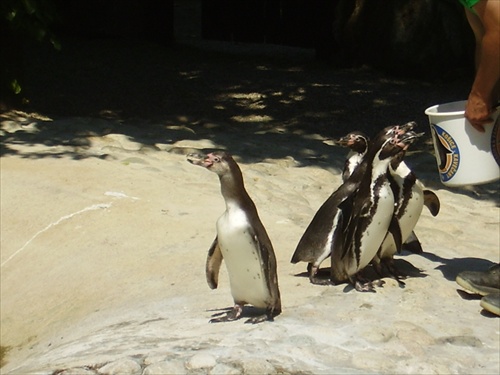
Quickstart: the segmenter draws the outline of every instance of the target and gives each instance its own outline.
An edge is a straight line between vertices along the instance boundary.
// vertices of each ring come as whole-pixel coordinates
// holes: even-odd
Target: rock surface
[[[499,261],[498,202],[494,184],[467,190],[447,190],[437,182],[433,157],[422,153],[408,159],[422,179],[431,186],[441,199],[441,212],[434,218],[425,209],[415,230],[425,250],[424,255],[404,254],[397,257],[397,265],[411,274],[403,288],[390,278],[376,293],[357,293],[346,285],[323,287],[311,285],[305,275],[305,264],[290,265],[289,260],[297,242],[318,207],[340,182],[339,170],[325,163],[306,166],[266,157],[266,147],[288,147],[293,151],[299,144],[269,144],[261,147],[262,161],[246,163],[243,155],[237,155],[250,193],[267,228],[277,254],[283,313],[272,322],[246,326],[242,320],[224,324],[208,324],[209,317],[232,305],[225,268],[221,270],[220,288],[211,291],[206,284],[203,264],[215,232],[214,223],[224,208],[216,176],[187,162],[182,153],[142,148],[122,134],[89,138],[89,146],[8,143],[17,153],[1,157],[1,240],[2,346],[7,349],[2,374],[147,374],[184,373],[188,374],[283,373],[327,374],[332,373],[444,373],[493,374],[499,371],[499,319],[481,313],[478,298],[457,293],[456,274],[463,269],[480,269]],[[23,129],[19,124],[30,119],[14,114],[3,116],[2,128],[7,136]],[[54,129],[92,120],[66,118],[51,123]],[[180,146],[184,150],[207,147],[205,139]],[[345,150],[326,146],[334,159],[343,160]],[[317,140],[301,139],[301,148],[312,147]],[[31,119],[34,127],[50,123]]]

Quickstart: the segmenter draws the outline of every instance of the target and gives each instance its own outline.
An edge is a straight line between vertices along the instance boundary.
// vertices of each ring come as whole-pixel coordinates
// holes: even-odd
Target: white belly
[[[267,307],[270,300],[270,295],[264,273],[262,260],[260,251],[255,246],[255,240],[250,236],[248,223],[244,212],[240,210],[233,210],[230,212],[226,212],[221,216],[217,222],[218,241],[227,269],[229,277],[231,291],[233,298],[236,303],[247,303],[259,308],[263,308]]]
[[[360,262],[354,272],[354,273],[364,268],[372,261],[384,239],[390,224],[394,210],[394,196],[390,188],[386,183],[380,190],[378,205],[377,209],[370,224],[363,235],[360,248],[361,252]]]
[[[404,243],[410,236],[417,223],[422,211],[424,204],[424,198],[422,189],[416,184],[415,184],[412,190],[412,195],[403,213],[402,211],[397,213],[399,224],[401,230],[402,242]],[[384,241],[381,250],[381,258],[390,257],[394,255],[397,250],[393,238],[389,235]]]
[[[415,185],[412,191],[412,195],[405,210],[400,217],[399,220],[402,233],[403,242],[407,240],[417,223],[422,211],[424,204],[424,198],[422,189]]]

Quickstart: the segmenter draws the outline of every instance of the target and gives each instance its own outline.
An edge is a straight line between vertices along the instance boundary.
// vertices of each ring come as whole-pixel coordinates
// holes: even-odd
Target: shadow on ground
[[[241,162],[256,162],[268,159],[294,158],[301,166],[316,165],[342,169],[345,151],[328,145],[327,139],[341,136],[353,130],[362,130],[371,136],[387,125],[416,121],[428,137],[413,147],[414,154],[408,157],[416,170],[428,171],[435,167],[425,109],[433,104],[461,100],[467,96],[470,81],[462,77],[452,82],[428,82],[392,77],[365,67],[353,69],[337,69],[315,59],[313,50],[267,45],[249,45],[220,42],[199,41],[194,44],[177,44],[167,47],[143,41],[122,39],[63,39],[61,52],[38,45],[27,45],[25,49],[25,83],[23,92],[29,103],[18,109],[27,113],[16,128],[16,112],[3,115],[1,138],[1,155],[17,155],[16,144],[33,145],[33,152],[19,156],[36,158],[48,156],[37,152],[38,145],[61,147],[61,151],[52,153],[50,157],[68,156],[78,160],[89,156],[83,150],[90,147],[92,137],[101,137],[108,134],[122,134],[132,141],[154,149],[158,143],[171,144],[185,140],[208,140],[238,156]],[[436,173],[418,175],[429,188],[442,188]],[[462,190],[466,194],[494,198],[496,186],[479,191]]]

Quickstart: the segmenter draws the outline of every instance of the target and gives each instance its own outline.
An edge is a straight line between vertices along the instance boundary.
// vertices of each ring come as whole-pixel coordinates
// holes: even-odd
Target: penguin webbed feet
[[[367,292],[376,293],[375,287],[382,287],[385,283],[386,282],[380,279],[374,280],[369,280],[365,278],[364,278],[358,274],[357,274],[353,276],[349,278],[349,279],[351,283],[354,287],[356,291],[361,292]]]
[[[209,323],[216,323],[233,321],[239,319],[241,315],[244,307],[238,304],[235,304],[233,308],[224,315],[223,316],[224,313],[213,314],[214,318],[210,319]]]
[[[312,263],[308,263],[307,272],[308,270],[309,278],[310,282],[315,285],[333,285],[333,282],[328,278],[319,278],[318,276],[319,266],[316,266]]]
[[[380,287],[384,285],[386,283],[382,280],[379,280],[362,282],[358,280],[357,279],[354,283],[354,288],[359,292],[367,292],[376,293],[375,287]]]
[[[234,304],[236,305],[232,308],[224,315],[224,312],[214,314],[212,319],[210,319],[209,323],[217,323],[234,321],[239,319],[242,317],[243,309],[243,305],[239,304]],[[248,318],[244,323],[247,324],[257,324],[266,321],[274,321],[274,316],[280,313],[272,309],[266,309],[265,313]]]
[[[315,275],[310,275],[309,279],[312,284],[317,285],[327,286],[328,285],[336,285],[329,279],[323,279],[319,278]]]
[[[257,324],[266,321],[274,321],[274,319],[273,315],[270,311],[266,311],[266,312],[267,313],[252,317],[248,319],[243,323],[247,324]]]

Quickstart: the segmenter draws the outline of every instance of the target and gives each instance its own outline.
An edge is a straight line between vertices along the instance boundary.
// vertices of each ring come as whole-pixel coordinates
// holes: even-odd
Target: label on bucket
[[[450,134],[436,124],[431,124],[432,134],[435,140],[436,157],[438,162],[438,168],[440,175],[441,181],[445,182],[450,180],[457,172],[460,162],[460,154],[458,146]]]

